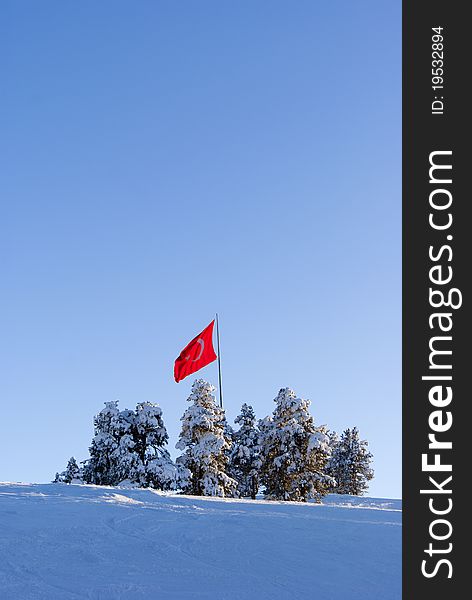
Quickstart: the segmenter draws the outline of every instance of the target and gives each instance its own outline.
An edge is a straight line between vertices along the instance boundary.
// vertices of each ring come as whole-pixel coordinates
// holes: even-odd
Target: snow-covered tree
[[[82,482],[81,470],[75,458],[76,457],[71,457],[68,462],[64,475],[64,483],[77,483]]]
[[[372,454],[367,450],[368,442],[360,439],[358,430],[355,426],[353,429],[346,429],[342,434],[340,438],[334,445],[333,451],[328,464],[328,472],[336,481],[336,485],[332,491],[341,494],[360,495],[364,494],[368,487],[368,482],[373,478],[374,474],[373,470],[370,465],[372,461]]]
[[[328,475],[332,477],[332,480],[329,486],[328,493],[337,493],[337,482],[333,475],[331,466],[334,453],[335,449],[339,443],[339,437],[337,432],[333,430],[328,429],[326,433],[328,437],[328,443],[330,451],[330,455],[327,462],[326,466],[325,471]]]
[[[137,405],[135,414],[134,429],[135,450],[139,458],[140,469],[135,478],[140,484],[164,490],[181,488],[186,484],[190,474],[184,469],[173,462],[168,451],[165,447],[168,441],[168,435],[163,421],[161,408],[157,405],[149,402],[144,402]]]
[[[117,401],[105,403],[105,408],[94,418],[95,432],[90,449],[90,457],[84,468],[84,476],[87,482],[102,485],[116,485],[125,483],[142,487],[149,486],[160,489],[177,489],[187,482],[189,474],[180,466],[174,465],[169,453],[164,447],[168,440],[168,435],[163,422],[161,408],[155,404],[148,402],[139,403],[134,411],[127,409],[119,411]]]
[[[113,435],[116,442],[116,446],[111,455],[110,478],[114,485],[124,482],[140,485],[145,478],[144,473],[144,466],[141,462],[136,448],[135,429],[135,412],[129,409],[124,409],[117,414],[113,420]]]
[[[261,482],[265,487],[265,496],[269,499],[303,501],[313,498],[319,501],[327,492],[332,479],[324,472],[330,452],[326,427],[315,427],[312,416],[308,413],[310,401],[298,398],[292,389],[285,388],[280,390],[275,400],[276,406],[272,416],[267,417],[259,422],[260,436]]]
[[[255,499],[259,486],[259,472],[261,464],[259,456],[259,431],[256,426],[256,418],[252,407],[244,403],[242,406],[240,415],[235,419],[235,423],[240,425],[240,429],[232,433],[232,445],[230,453],[229,472],[232,477],[238,482],[237,491],[238,495],[242,497],[249,497]]]
[[[79,467],[75,458],[71,457],[67,463],[66,470],[61,473],[56,473],[54,483],[83,483],[81,468]]]
[[[161,408],[156,404],[148,402],[142,402],[137,404],[134,418],[135,430],[136,450],[142,463],[145,464],[147,458],[152,457],[168,442],[168,435],[163,421]]]
[[[117,455],[121,454],[118,447],[120,439],[116,430],[124,425],[121,423],[117,428],[117,422],[119,419],[120,412],[118,408],[118,401],[105,402],[105,407],[94,417],[94,436],[90,448],[90,458],[84,469],[84,478],[87,483],[91,483],[99,485],[116,485],[119,481],[119,476],[117,465]]]
[[[236,481],[227,475],[228,461],[228,452],[231,447],[231,440],[227,432],[227,426],[224,410],[216,405],[213,393],[215,388],[210,384],[199,378],[194,383],[188,400],[191,404],[181,418],[182,428],[176,448],[182,450],[183,454],[177,459],[177,464],[189,470],[192,476],[184,488],[185,492],[195,495],[218,496],[233,496],[236,488]]]
[[[328,443],[330,450],[330,457],[328,461],[328,466],[330,463],[334,450],[337,446],[339,443],[339,436],[337,432],[333,430],[327,429],[326,433],[328,437]]]

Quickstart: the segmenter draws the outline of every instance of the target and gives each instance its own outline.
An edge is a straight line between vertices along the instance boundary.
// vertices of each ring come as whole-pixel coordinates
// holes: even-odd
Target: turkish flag
[[[214,320],[184,348],[175,362],[174,367],[174,378],[177,383],[189,375],[199,370],[214,361],[217,357],[214,350],[212,341],[213,331],[215,321]]]

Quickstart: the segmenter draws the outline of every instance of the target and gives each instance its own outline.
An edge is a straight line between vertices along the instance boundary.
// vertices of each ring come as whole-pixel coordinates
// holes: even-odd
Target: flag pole
[[[221,408],[223,408],[222,384],[221,364],[220,355],[220,343],[219,326],[218,313],[216,313],[216,324],[217,336],[218,368],[219,390],[220,409]]]

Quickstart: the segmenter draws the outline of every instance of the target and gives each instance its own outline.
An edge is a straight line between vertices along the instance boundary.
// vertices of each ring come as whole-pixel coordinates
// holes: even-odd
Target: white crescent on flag
[[[204,351],[205,344],[203,339],[199,338],[197,341],[197,343],[199,343],[201,347],[199,355],[194,359],[193,358],[193,362],[199,361]]]
[[[193,362],[199,361],[202,356],[204,351],[205,344],[203,339],[201,338],[200,337],[197,341],[197,342],[200,346],[200,351],[198,355],[195,359],[192,359],[192,363]],[[186,361],[190,360],[190,355],[187,355],[186,360],[185,358]]]

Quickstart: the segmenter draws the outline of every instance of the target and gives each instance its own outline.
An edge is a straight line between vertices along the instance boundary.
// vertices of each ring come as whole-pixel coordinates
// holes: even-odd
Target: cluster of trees
[[[165,490],[176,490],[195,495],[255,498],[261,487],[267,499],[304,501],[311,499],[319,500],[329,492],[362,495],[373,476],[371,453],[367,449],[367,442],[360,439],[357,428],[348,429],[339,437],[324,426],[316,426],[309,412],[310,401],[299,398],[290,388],[281,389],[275,399],[276,406],[272,414],[258,421],[251,406],[244,404],[235,422],[239,427],[236,431],[227,423],[224,410],[216,404],[212,385],[201,379],[194,382],[188,400],[190,404],[181,419],[182,427],[176,447],[183,453],[173,462],[166,447],[168,439],[160,407],[148,402],[138,404],[135,410],[118,410],[118,402],[108,402],[94,419],[94,435],[90,448],[90,457],[79,466],[75,458],[71,458],[64,472],[56,474],[55,482],[83,482],[102,485],[128,484]]]
[[[119,411],[117,401],[105,403],[105,407],[94,417],[94,436],[89,449],[90,457],[79,468],[74,457],[70,459],[65,472],[56,474],[55,481],[69,483],[77,480],[99,485],[116,485],[125,483],[134,484],[141,487],[152,487],[163,490],[178,489],[189,475],[186,469],[173,462],[168,451],[165,447],[168,441],[168,435],[162,417],[161,407],[149,402],[139,403],[134,411],[127,409]]]

